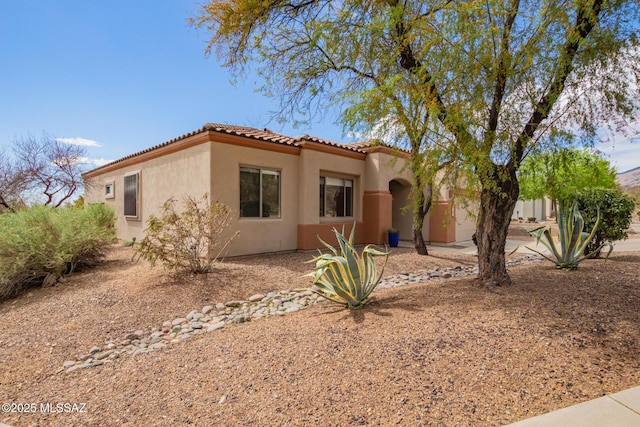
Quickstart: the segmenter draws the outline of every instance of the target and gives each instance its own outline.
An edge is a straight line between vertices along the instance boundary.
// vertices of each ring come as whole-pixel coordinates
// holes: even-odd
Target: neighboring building
[[[344,145],[305,135],[293,138],[262,129],[216,124],[206,124],[200,129],[97,168],[83,174],[86,185],[85,202],[90,203],[106,203],[114,206],[117,218],[116,226],[119,239],[143,238],[146,222],[151,214],[158,214],[162,204],[171,197],[179,199],[187,194],[199,197],[206,193],[226,204],[238,215],[231,228],[241,232],[230,247],[229,255],[240,255],[300,249],[304,250],[319,247],[318,236],[327,241],[333,241],[332,228],[349,230],[356,221],[356,243],[385,244],[388,227],[400,229],[401,239],[411,240],[410,170],[407,164],[408,154],[386,146],[374,146],[364,143]],[[432,243],[449,243],[470,239],[475,223],[462,212],[463,219],[450,220],[455,211],[452,201],[443,197],[434,202],[431,216],[425,220],[424,237]]]
[[[514,209],[512,216],[512,220],[519,220],[529,222],[535,222],[547,220],[555,216],[555,206],[551,199],[545,197],[541,199],[531,200],[518,200]]]

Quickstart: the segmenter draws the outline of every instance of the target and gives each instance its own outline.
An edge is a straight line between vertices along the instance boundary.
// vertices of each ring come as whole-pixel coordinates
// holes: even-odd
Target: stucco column
[[[363,210],[364,238],[365,242],[380,245],[386,242],[387,231],[392,225],[392,194],[388,191],[364,191],[363,198]]]
[[[433,243],[451,243],[456,241],[456,222],[454,217],[454,208],[451,200],[444,201],[433,201],[430,211],[430,241]]]

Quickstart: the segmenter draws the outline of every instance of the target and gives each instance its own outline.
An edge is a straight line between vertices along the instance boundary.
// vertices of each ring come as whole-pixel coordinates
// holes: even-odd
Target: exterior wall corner
[[[430,211],[430,242],[435,243],[452,243],[456,241],[456,222],[454,206],[451,200],[439,200],[433,202]]]
[[[363,215],[364,229],[366,242],[374,244],[382,244],[386,243],[387,230],[392,227],[392,194],[388,191],[365,191],[363,197]]]

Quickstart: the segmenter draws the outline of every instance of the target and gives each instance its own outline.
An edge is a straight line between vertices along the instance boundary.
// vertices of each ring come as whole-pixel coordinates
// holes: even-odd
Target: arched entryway
[[[412,240],[412,208],[410,198],[411,184],[405,180],[401,179],[394,179],[389,182],[389,191],[392,197],[392,227],[398,230],[400,235],[400,240]]]

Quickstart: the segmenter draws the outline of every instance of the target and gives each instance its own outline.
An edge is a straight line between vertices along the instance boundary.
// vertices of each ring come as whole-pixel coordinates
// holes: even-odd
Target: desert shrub
[[[65,250],[65,257],[68,269],[74,269],[94,266],[102,259],[105,247],[115,241],[115,216],[113,208],[102,204],[90,204],[84,208],[60,209],[56,216]]]
[[[160,216],[151,215],[148,220],[144,238],[139,242],[134,259],[142,258],[148,261],[153,265],[159,260],[167,270],[174,272],[206,273],[211,271],[215,262],[224,256],[229,244],[239,233],[229,234],[228,229],[233,217],[231,209],[226,205],[217,201],[210,205],[207,193],[199,201],[190,195],[183,198],[184,210],[178,212],[176,208],[176,200],[171,198],[162,205]]]
[[[104,248],[113,242],[115,231],[113,227],[115,220],[113,209],[104,205],[93,205],[85,209],[73,208],[53,208],[45,206],[38,206],[0,216],[0,298],[14,294],[30,286],[37,285],[52,285],[64,275],[68,274],[78,267],[95,265],[103,255]]]
[[[598,257],[600,252],[594,250],[606,242],[613,242],[624,239],[628,237],[627,231],[631,224],[633,212],[636,206],[634,199],[621,191],[614,189],[595,188],[593,189],[586,189],[576,193],[572,200],[576,202],[581,213],[584,219],[585,227],[589,228],[594,226],[599,215],[600,220],[597,230],[587,245],[586,252],[590,253],[594,253],[593,257]]]
[[[599,217],[597,214],[595,223],[589,233],[583,231],[585,223],[575,201],[570,209],[566,209],[562,203],[558,210],[557,222],[559,233],[558,239],[559,239],[560,248],[557,247],[548,227],[540,227],[533,230],[526,229],[530,235],[536,238],[536,243],[542,242],[549,250],[552,254],[548,255],[528,247],[527,248],[539,254],[556,265],[556,268],[568,270],[572,270],[577,269],[580,262],[587,258],[591,257],[596,251],[598,254],[605,245],[605,242],[593,249],[593,252],[586,251],[587,246],[595,234],[599,223]],[[614,247],[609,243],[609,250],[606,257],[608,257]]]
[[[308,275],[314,279],[312,290],[318,294],[349,309],[361,307],[369,300],[370,295],[381,280],[388,257],[388,252],[379,251],[372,245],[368,245],[362,250],[362,255],[358,254],[354,247],[355,223],[349,238],[344,237],[344,228],[341,234],[334,228],[333,230],[338,241],[340,251],[327,243],[319,239],[331,252],[330,254],[321,254],[309,262],[316,262],[314,270]],[[378,275],[374,256],[385,256],[385,261]]]

